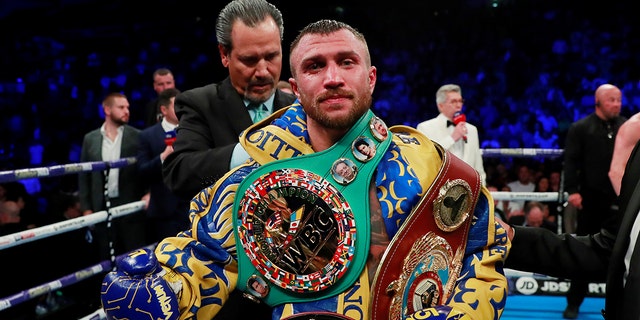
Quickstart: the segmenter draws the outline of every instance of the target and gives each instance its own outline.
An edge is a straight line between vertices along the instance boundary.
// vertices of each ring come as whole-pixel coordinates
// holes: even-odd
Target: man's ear
[[[225,47],[223,45],[219,44],[218,43],[218,48],[223,66],[226,68],[229,66],[229,53]]]

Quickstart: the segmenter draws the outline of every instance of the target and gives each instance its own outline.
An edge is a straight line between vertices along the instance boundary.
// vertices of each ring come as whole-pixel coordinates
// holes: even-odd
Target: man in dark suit
[[[174,236],[179,232],[189,228],[189,202],[178,197],[169,190],[162,180],[162,163],[173,150],[172,144],[175,139],[175,131],[178,121],[174,109],[175,98],[179,93],[179,89],[169,88],[159,93],[158,103],[162,116],[162,120],[154,125],[143,130],[140,134],[140,145],[138,154],[137,163],[142,179],[149,192],[149,204],[147,210],[147,221],[149,222],[148,235],[149,242],[153,243],[170,236]]]
[[[174,150],[163,163],[163,176],[165,184],[176,194],[182,198],[190,200],[200,191],[214,183],[232,168],[244,162],[249,156],[239,143],[239,134],[254,123],[274,112],[295,102],[295,96],[275,88],[281,74],[283,53],[281,43],[284,32],[282,13],[274,6],[263,0],[236,0],[228,3],[220,12],[216,22],[216,34],[221,62],[229,71],[229,76],[221,82],[183,92],[176,97],[175,110],[179,123]],[[270,308],[243,298],[239,290],[234,290],[230,298],[220,312],[216,315],[216,319],[270,319]]]
[[[281,72],[283,55],[281,42],[284,32],[282,15],[276,7],[263,0],[231,1],[219,14],[216,27],[216,35],[222,63],[229,71],[229,76],[221,82],[183,92],[176,98],[175,107],[176,113],[180,121],[173,153],[169,155],[163,165],[164,182],[179,196],[190,199],[204,188],[210,186],[232,168],[243,162],[249,157],[239,144],[239,134],[253,123],[277,110],[287,106],[295,101],[295,97],[276,88]]]
[[[636,242],[640,221],[636,221],[640,208],[640,141],[635,146],[628,160],[621,185],[621,192],[618,200],[620,207],[619,214],[608,220],[599,233],[585,236],[574,236],[567,234],[558,235],[541,228],[511,227],[503,224],[512,240],[512,245],[505,267],[520,270],[540,273],[552,276],[589,281],[606,281],[606,300],[603,314],[606,319],[640,319],[640,304],[637,300],[640,290],[640,259],[640,242]],[[630,269],[624,264],[630,262]]]
[[[130,116],[128,97],[120,93],[111,93],[101,102],[105,117],[105,121],[101,127],[90,132],[84,136],[80,161],[84,162],[101,161],[113,161],[121,158],[136,157],[138,149],[139,130],[127,124]],[[137,168],[134,164],[109,170],[107,180],[103,171],[84,172],[79,174],[79,196],[83,215],[88,215],[100,211],[106,210],[108,199],[110,207],[114,207],[141,200],[144,193],[139,177]],[[145,214],[142,210],[125,216],[114,219],[111,229],[107,231],[107,223],[103,222],[95,225],[94,234],[102,259],[110,259],[109,242],[113,236],[113,246],[116,255],[146,246],[145,231]],[[108,180],[107,188],[108,198],[105,198],[105,184]],[[112,234],[107,235],[108,231]]]
[[[596,89],[594,98],[595,106],[592,113],[571,124],[567,133],[564,151],[564,186],[569,194],[567,201],[572,207],[578,210],[576,217],[577,222],[575,233],[579,235],[596,234],[600,229],[605,218],[610,216],[617,215],[616,193],[608,176],[618,130],[627,118],[620,115],[622,104],[622,91],[617,87],[611,84],[602,84]],[[568,304],[562,316],[569,319],[577,318],[579,310],[588,290],[588,283],[578,280],[572,282],[566,296]]]

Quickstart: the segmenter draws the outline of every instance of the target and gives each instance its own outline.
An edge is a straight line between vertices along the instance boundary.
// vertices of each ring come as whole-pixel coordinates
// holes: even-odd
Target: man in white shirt
[[[530,168],[526,164],[522,164],[518,166],[518,170],[517,174],[518,178],[514,181],[508,183],[507,185],[511,190],[511,192],[533,192],[535,189],[535,184],[531,180],[531,175]],[[524,199],[516,201],[521,208],[524,208]]]
[[[139,130],[127,124],[130,118],[129,103],[126,96],[118,92],[107,95],[102,104],[105,120],[102,126],[86,134],[83,140],[80,162],[109,161],[137,156]],[[79,196],[83,215],[87,215],[110,208],[141,200],[144,193],[135,164],[108,170],[109,174],[105,177],[105,171],[95,171],[79,173]],[[94,234],[102,259],[110,258],[112,254],[118,255],[146,245],[145,232],[145,213],[141,211],[115,219],[111,227],[114,237],[113,242],[107,234],[107,223],[103,222],[95,225]],[[107,187],[107,197],[105,197],[105,182]],[[112,244],[114,251],[109,251]]]
[[[477,127],[467,122],[462,110],[464,100],[462,97],[460,85],[452,84],[446,84],[439,88],[436,94],[436,101],[439,112],[439,115],[429,120],[419,123],[416,128],[432,140],[470,165],[479,172],[483,185],[486,185],[486,174],[483,165],[482,155],[480,149]]]

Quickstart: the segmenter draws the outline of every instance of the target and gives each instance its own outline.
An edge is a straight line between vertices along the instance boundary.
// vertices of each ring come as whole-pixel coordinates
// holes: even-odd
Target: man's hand
[[[580,210],[582,209],[582,198],[580,193],[571,193],[568,198],[568,202],[576,208]]]
[[[167,145],[165,149],[160,155],[161,162],[164,162],[167,157],[172,153],[174,152],[174,148],[170,145]]]
[[[117,262],[117,270],[110,272],[106,275],[102,284],[101,294],[102,306],[108,319],[112,320],[119,319],[178,319],[180,314],[178,306],[178,300],[172,288],[162,276],[166,273],[161,267],[152,251],[148,249],[141,249],[132,252]]]
[[[503,228],[507,231],[507,236],[508,234],[509,241],[512,241],[514,236],[514,229],[509,225],[501,219],[497,218],[496,219]]]

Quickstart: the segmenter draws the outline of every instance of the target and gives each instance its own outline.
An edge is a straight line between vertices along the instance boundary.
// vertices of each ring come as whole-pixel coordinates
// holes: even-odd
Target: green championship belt
[[[369,251],[370,233],[369,185],[377,166],[392,141],[387,126],[369,110],[341,140],[327,150],[265,163],[247,176],[239,185],[232,210],[238,215],[233,219],[238,257],[238,288],[249,298],[262,301],[271,306],[285,303],[317,300],[336,295],[346,290],[356,282],[364,268]],[[247,140],[253,139],[255,145],[266,144],[261,140],[300,142],[297,138],[278,127],[271,125],[247,134]]]

